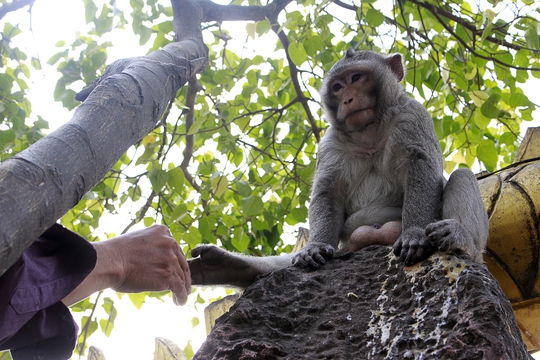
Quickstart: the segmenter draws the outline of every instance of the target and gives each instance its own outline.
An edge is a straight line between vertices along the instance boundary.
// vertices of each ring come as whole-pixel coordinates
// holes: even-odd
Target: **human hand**
[[[131,232],[106,241],[95,244],[98,255],[98,266],[99,264],[100,252],[114,262],[117,266],[114,271],[117,275],[117,279],[111,287],[116,291],[123,292],[160,291],[171,290],[173,294],[173,299],[176,305],[182,305],[186,303],[187,297],[191,292],[191,278],[188,263],[181,249],[172,237],[168,227],[161,225],[154,225],[148,228]]]

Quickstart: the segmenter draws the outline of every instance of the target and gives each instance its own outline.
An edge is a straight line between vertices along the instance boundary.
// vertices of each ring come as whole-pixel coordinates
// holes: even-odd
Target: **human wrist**
[[[114,239],[105,241],[93,243],[97,253],[97,257],[96,270],[100,273],[96,274],[99,277],[102,288],[110,288],[114,289],[122,285],[126,277],[124,269],[124,264],[120,249],[119,248],[118,240]]]

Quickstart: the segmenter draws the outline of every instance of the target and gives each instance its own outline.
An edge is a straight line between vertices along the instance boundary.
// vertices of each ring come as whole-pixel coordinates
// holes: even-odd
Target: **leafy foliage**
[[[325,128],[317,92],[325,72],[350,48],[402,53],[408,68],[405,88],[431,112],[446,162],[446,171],[450,172],[457,167],[474,167],[491,171],[511,163],[519,141],[521,122],[531,120],[536,106],[521,89],[524,83],[540,76],[539,3],[530,0],[516,1],[493,0],[479,4],[466,1],[407,0],[393,3],[371,0],[356,2],[300,0],[291,3],[273,20],[203,23],[205,41],[209,48],[210,66],[191,87],[182,89],[157,127],[124,155],[105,179],[62,219],[61,223],[92,240],[104,213],[129,213],[132,221],[124,231],[140,221],[146,226],[158,221],[167,225],[186,253],[199,243],[217,244],[229,250],[260,256],[290,251],[291,247],[283,234],[306,222],[310,183],[315,167],[317,143]],[[71,45],[57,44],[62,50],[47,62],[57,65],[61,75],[53,95],[68,109],[76,108],[74,93],[103,73],[107,59],[107,48],[115,44],[103,40],[104,35],[129,24],[146,52],[157,50],[174,39],[171,4],[164,0],[133,0],[126,2],[84,0],[87,22],[94,28],[89,34],[80,35]],[[28,63],[39,71],[39,65],[23,53],[10,47],[9,39],[17,35],[18,28],[6,23],[2,32],[1,49],[4,70],[0,74],[0,159],[6,159],[41,137],[48,124],[41,118],[28,125],[32,108],[25,95],[30,74]],[[109,319],[83,321],[84,338],[97,329],[110,333],[116,315],[113,300],[104,299]],[[80,311],[93,308],[86,300],[74,307]],[[246,6],[261,5],[255,0],[233,2]],[[188,96],[201,86],[201,90],[192,104]],[[137,304],[144,300],[146,293],[131,299]]]
[[[38,59],[28,57],[24,52],[11,46],[12,40],[22,32],[19,28],[8,23],[4,23],[1,31],[0,48],[1,61],[0,68],[0,161],[4,160],[23,150],[44,136],[43,130],[48,128],[48,123],[38,115],[31,125],[27,120],[32,112],[31,103],[27,100],[28,82],[31,76],[31,68],[40,71],[41,67]]]

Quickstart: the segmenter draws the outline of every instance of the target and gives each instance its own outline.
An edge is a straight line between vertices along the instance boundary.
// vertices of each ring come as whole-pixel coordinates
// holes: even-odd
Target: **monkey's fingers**
[[[317,257],[315,254],[316,259],[310,256],[307,256],[305,259],[309,266],[311,268],[315,270],[319,269],[320,267],[326,263],[326,262],[323,257],[319,255]]]
[[[195,248],[191,250],[191,256],[195,258],[200,256],[213,248],[214,247],[210,245],[206,245],[202,244],[204,245],[200,245]]]
[[[308,266],[308,264],[303,258],[299,256],[296,256],[292,258],[292,264],[299,267],[304,268]]]
[[[407,253],[405,257],[406,258],[402,260],[407,266],[411,266],[415,264],[428,258],[436,249],[430,241],[426,239],[422,239],[413,243],[409,248]],[[402,251],[402,256],[404,255]]]
[[[293,259],[293,265],[296,266],[300,267],[305,268],[309,267],[315,270],[319,269],[322,265],[324,265],[326,261],[324,259],[321,255],[316,256],[314,255],[313,257],[308,254],[297,254]]]
[[[396,257],[401,255],[402,249],[402,238],[401,235],[395,243],[393,247],[393,252]]]

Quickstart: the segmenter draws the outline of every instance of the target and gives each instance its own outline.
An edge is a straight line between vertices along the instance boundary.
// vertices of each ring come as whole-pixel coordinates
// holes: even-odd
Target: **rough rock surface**
[[[485,266],[474,262],[466,255],[435,254],[426,261],[411,267],[405,267],[392,255],[389,247],[371,246],[353,254],[348,254],[327,263],[321,270],[315,271],[291,267],[266,275],[248,288],[228,313],[219,318],[215,327],[193,359],[453,359],[529,359],[509,302]]]

